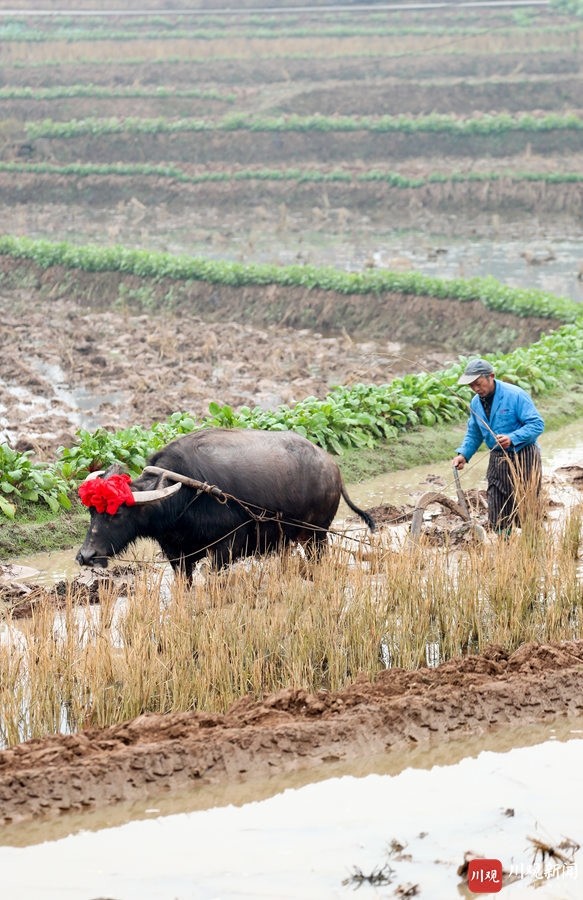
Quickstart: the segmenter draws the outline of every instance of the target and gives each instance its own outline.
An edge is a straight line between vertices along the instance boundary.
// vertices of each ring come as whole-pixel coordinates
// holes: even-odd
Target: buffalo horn
[[[91,472],[90,472],[86,478],[83,480],[86,482],[94,479],[104,474],[105,470],[99,470]]]
[[[183,486],[179,483],[175,483],[164,488],[148,491],[140,491],[132,492],[136,504],[149,502],[166,498],[176,493]]]
[[[162,475],[164,479],[168,479],[179,482],[200,491],[204,491],[212,495],[217,498],[219,502],[225,503],[227,498],[223,491],[215,485],[209,484],[206,482],[197,480],[161,467],[153,466],[146,466],[142,472],[153,473]]]

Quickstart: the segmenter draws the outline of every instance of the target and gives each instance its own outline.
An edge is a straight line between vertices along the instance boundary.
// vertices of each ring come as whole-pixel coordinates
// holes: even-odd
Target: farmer
[[[496,532],[508,536],[514,523],[520,524],[522,511],[524,517],[530,500],[535,512],[541,485],[541,457],[537,439],[544,429],[544,422],[529,395],[518,386],[497,380],[492,365],[484,359],[472,359],[457,383],[469,386],[474,393],[470,406],[470,415],[465,436],[451,464],[460,471],[484,442],[491,451],[487,473],[488,516],[490,527]]]

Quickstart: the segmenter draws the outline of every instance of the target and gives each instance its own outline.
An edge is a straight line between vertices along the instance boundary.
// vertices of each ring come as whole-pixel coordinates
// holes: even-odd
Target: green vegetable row
[[[433,184],[469,183],[526,182],[552,184],[577,184],[583,182],[583,173],[539,172],[491,172],[433,173],[425,177],[408,177],[396,173],[374,169],[354,172],[342,169],[328,171],[309,169],[241,169],[214,171],[205,171],[189,174],[174,165],[133,164],[129,163],[97,164],[74,163],[59,165],[48,163],[24,163],[0,162],[0,172],[11,172],[81,177],[98,176],[146,177],[167,178],[183,183],[195,184],[213,182],[248,181],[275,181],[306,183],[366,183],[370,182],[385,183],[398,188],[420,188]]]
[[[490,277],[446,280],[412,272],[395,272],[384,269],[373,269],[360,272],[347,272],[330,267],[303,265],[282,266],[265,264],[248,264],[127,248],[121,246],[101,247],[88,245],[82,246],[5,235],[0,238],[0,254],[30,260],[44,268],[56,265],[91,272],[116,271],[149,278],[201,281],[232,286],[255,285],[274,285],[326,290],[345,295],[378,294],[390,292],[446,299],[455,299],[462,302],[479,301],[487,308],[510,311],[519,316],[540,316],[570,322],[580,319],[583,313],[581,306],[568,299],[540,290],[511,288]]]
[[[233,103],[235,99],[235,94],[225,94],[214,89],[190,88],[180,88],[161,86],[146,87],[138,85],[115,87],[90,84],[61,85],[50,87],[6,86],[0,87],[0,100],[56,100],[79,97],[84,98],[110,99],[125,98],[166,98],[173,97],[182,98],[215,99]]]
[[[247,131],[260,132],[348,132],[366,131],[373,133],[444,133],[458,136],[479,135],[493,136],[519,131],[534,133],[554,130],[567,131],[583,131],[583,118],[574,114],[548,114],[541,116],[526,114],[513,115],[505,113],[483,115],[461,119],[451,115],[435,114],[415,117],[386,115],[377,117],[328,116],[318,115],[302,116],[293,114],[276,117],[264,117],[250,116],[244,113],[234,113],[217,121],[195,118],[171,119],[159,118],[153,119],[132,117],[124,118],[89,118],[62,122],[49,119],[26,124],[26,132],[28,139],[45,138],[71,138],[86,135],[95,136],[109,134]]]
[[[272,40],[314,38],[314,24],[299,26],[284,25],[271,27],[264,27],[237,23],[235,29],[226,19],[223,28],[213,27],[185,28],[174,25],[173,29],[113,29],[97,25],[91,28],[69,27],[56,27],[50,30],[23,26],[17,23],[10,23],[0,27],[0,42],[31,43],[97,41],[189,40],[208,41],[232,39]],[[441,37],[446,36],[459,37],[489,34],[491,30],[488,26],[458,25],[443,26],[419,25],[367,25],[352,23],[327,24],[317,22],[317,35],[319,39],[326,38],[388,37],[421,36]],[[544,23],[537,26],[531,19],[497,27],[497,34],[510,35],[528,30],[529,35],[574,33],[578,28],[577,22],[556,24]]]

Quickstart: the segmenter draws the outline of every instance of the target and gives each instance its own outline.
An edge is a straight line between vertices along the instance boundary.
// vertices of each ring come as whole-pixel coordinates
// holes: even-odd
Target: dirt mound
[[[257,702],[244,697],[224,716],[194,712],[164,715],[148,714],[117,726],[27,742],[0,753],[0,818],[5,826],[38,817],[53,817],[65,812],[93,809],[124,800],[142,800],[201,785],[318,768],[320,777],[325,763],[354,761],[395,748],[483,732],[498,725],[539,722],[560,715],[583,714],[583,640],[553,644],[525,644],[512,654],[494,645],[482,655],[455,659],[436,668],[411,671],[390,668],[372,682],[358,680],[341,693],[312,693],[288,688]]]

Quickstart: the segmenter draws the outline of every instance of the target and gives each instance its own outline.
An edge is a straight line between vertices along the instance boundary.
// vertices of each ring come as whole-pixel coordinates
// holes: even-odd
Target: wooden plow
[[[486,538],[486,533],[483,527],[473,520],[466,496],[462,488],[458,470],[453,468],[456,486],[457,500],[452,499],[443,493],[431,491],[423,494],[417,503],[412,518],[410,532],[412,538],[420,537],[425,511],[431,504],[438,503],[462,519],[462,525],[456,529],[456,534],[470,533],[475,541],[484,542]]]

